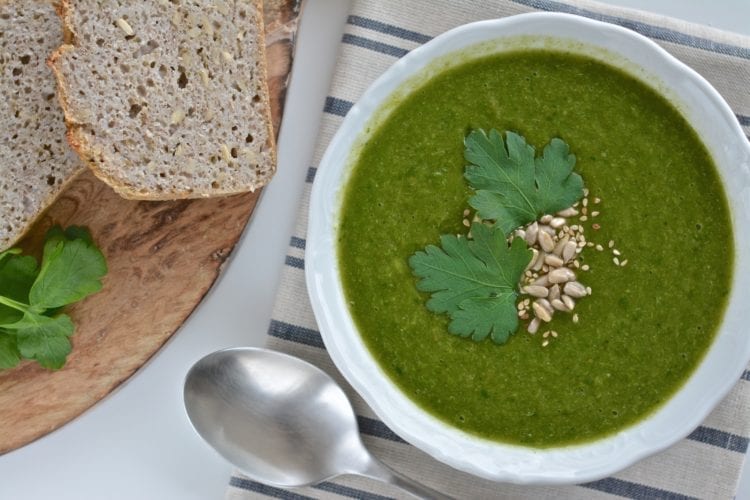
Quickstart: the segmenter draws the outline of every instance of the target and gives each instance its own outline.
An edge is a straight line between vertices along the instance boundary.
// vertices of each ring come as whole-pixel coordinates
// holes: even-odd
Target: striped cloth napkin
[[[328,372],[344,387],[357,412],[361,432],[366,446],[389,466],[457,498],[569,499],[622,497],[676,499],[689,498],[728,499],[734,496],[740,471],[747,451],[750,432],[750,372],[746,371],[734,389],[705,422],[688,437],[666,451],[644,460],[612,477],[576,486],[551,487],[499,484],[477,478],[443,465],[402,440],[381,422],[337,372],[326,352],[308,301],[303,269],[309,193],[317,168],[311,167],[307,173],[307,183],[294,235],[291,239],[279,293],[269,330],[268,347],[306,359]],[[435,1],[357,0],[353,3],[343,37],[331,91],[327,99],[314,162],[318,162],[347,111],[373,81],[400,57],[444,31],[464,23],[540,10],[572,13],[624,26],[649,37],[707,78],[731,105],[746,133],[750,135],[750,39],[701,26],[641,12],[610,7],[584,0],[565,2],[546,0],[439,0]],[[293,491],[282,490],[257,483],[235,472],[225,497],[232,500],[267,497],[296,499],[345,497],[363,499],[405,498],[404,494],[389,486],[364,478],[348,477]]]

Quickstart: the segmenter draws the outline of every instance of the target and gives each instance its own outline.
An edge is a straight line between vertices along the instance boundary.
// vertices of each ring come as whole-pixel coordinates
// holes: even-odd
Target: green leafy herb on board
[[[45,368],[58,369],[63,366],[71,349],[69,337],[74,333],[74,325],[69,316],[59,312],[62,307],[79,301],[102,288],[102,278],[108,273],[104,256],[94,243],[87,229],[73,226],[64,230],[59,227],[52,228],[46,235],[41,266],[32,256],[23,256],[18,248],[0,253],[0,368],[10,368],[16,366],[22,358],[33,359]]]
[[[583,196],[583,179],[572,170],[576,161],[575,156],[569,153],[569,147],[562,139],[554,138],[544,148],[542,156],[535,158],[535,151],[521,135],[507,131],[505,141],[500,133],[492,128],[488,134],[483,130],[479,129],[471,132],[465,139],[465,159],[470,163],[465,172],[465,178],[476,192],[469,201],[481,219],[492,221],[508,235],[516,228],[532,222],[545,214],[552,214],[571,206]]]
[[[441,247],[430,245],[423,251],[417,252],[408,260],[415,275],[421,278],[417,285],[419,290],[432,293],[427,303],[428,310],[437,313],[448,313],[451,318],[449,332],[478,341],[490,336],[495,343],[505,343],[518,326],[515,302],[517,298],[519,281],[532,256],[523,239],[516,239],[509,245],[503,232],[497,228],[474,222],[471,229],[472,239],[461,236],[441,235]]]

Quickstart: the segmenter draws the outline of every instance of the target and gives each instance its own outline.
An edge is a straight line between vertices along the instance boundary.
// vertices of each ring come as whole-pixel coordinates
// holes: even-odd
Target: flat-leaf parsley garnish
[[[449,329],[451,333],[478,341],[490,336],[496,343],[505,343],[511,333],[515,332],[518,326],[518,320],[515,303],[518,295],[518,285],[521,277],[532,256],[523,240],[517,238],[509,245],[503,232],[497,228],[475,222],[471,229],[473,240],[463,236],[441,235],[441,247],[430,245],[414,254],[409,260],[414,273],[421,279],[417,285],[418,289],[432,294],[427,303],[428,310],[438,313],[448,313],[451,318]]]
[[[408,259],[414,275],[418,277],[417,289],[431,294],[425,306],[434,313],[446,313],[450,316],[449,331],[453,334],[479,341],[490,337],[495,343],[504,344],[517,329],[520,315],[527,319],[526,303],[516,307],[521,277],[538,279],[538,270],[547,272],[550,266],[556,268],[567,265],[580,250],[585,240],[570,240],[571,235],[561,236],[571,228],[563,227],[559,236],[556,230],[545,225],[551,234],[545,232],[534,222],[533,238],[523,230],[518,230],[519,237],[513,238],[511,232],[544,216],[552,220],[551,214],[562,211],[576,212],[573,207],[584,195],[583,179],[573,171],[575,156],[570,154],[568,145],[560,139],[552,139],[538,158],[522,136],[512,132],[505,132],[506,139],[496,130],[485,131],[478,129],[466,136],[464,157],[469,162],[463,175],[475,192],[468,203],[476,210],[475,223],[463,222],[472,228],[466,236],[441,235],[439,248],[431,244]],[[575,278],[575,273],[565,266],[566,277],[551,284],[557,296],[549,299],[541,298],[534,303],[535,311],[543,306],[550,306],[542,311],[545,321],[550,321],[555,307],[572,311],[573,300],[560,294],[560,284]],[[530,250],[526,244],[537,244],[537,233],[542,233],[544,254],[537,249]],[[546,286],[537,286],[540,296],[552,293]],[[535,319],[534,329],[538,328],[539,319]]]
[[[0,253],[0,369],[15,367],[22,358],[33,359],[45,368],[58,369],[63,366],[71,349],[69,337],[74,333],[74,325],[70,317],[59,312],[61,307],[78,301],[102,288],[101,279],[107,274],[107,266],[103,255],[94,243],[89,232],[81,227],[71,227],[65,230],[55,226],[47,233],[41,267],[34,257],[21,255],[20,249],[13,249]]]
[[[492,221],[508,235],[515,229],[533,221],[545,214],[551,214],[571,206],[583,196],[583,179],[572,171],[576,160],[574,155],[570,154],[568,145],[560,139],[554,138],[544,148],[542,156],[536,157],[534,148],[526,143],[523,137],[510,131],[505,133],[506,139],[496,130],[492,129],[488,135],[482,128],[471,132],[465,139],[465,159],[471,164],[466,167],[465,178],[476,192],[469,201],[481,219]]]

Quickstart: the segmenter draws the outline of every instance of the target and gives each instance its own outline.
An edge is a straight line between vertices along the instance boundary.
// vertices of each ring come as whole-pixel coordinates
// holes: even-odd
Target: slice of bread
[[[60,97],[68,125],[68,141],[96,174],[126,198],[154,200],[207,197],[253,191],[269,181],[275,169],[275,154],[265,68],[265,46],[261,0],[155,0],[146,2],[117,0],[62,0],[62,19],[72,42],[61,47],[49,61],[58,79]]]
[[[9,248],[22,236],[35,220],[62,190],[64,185],[83,169],[83,165],[65,141],[66,128],[62,111],[56,98],[56,80],[44,61],[64,40],[59,18],[51,1],[39,0],[0,0],[0,251]]]

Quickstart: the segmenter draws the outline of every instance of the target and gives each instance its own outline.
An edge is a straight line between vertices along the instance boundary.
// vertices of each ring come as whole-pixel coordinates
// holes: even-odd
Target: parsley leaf
[[[64,365],[67,355],[71,350],[71,345],[68,337],[74,333],[74,325],[70,317],[64,314],[59,315],[53,318],[28,311],[24,316],[22,320],[12,325],[5,325],[10,330],[15,330],[17,341],[18,350],[23,357],[36,360],[39,364],[48,369],[59,369]]]
[[[66,234],[56,231],[49,234],[45,246],[41,270],[29,293],[30,304],[36,309],[52,309],[76,302],[102,288],[101,278],[107,273],[107,266],[101,251],[96,247],[87,232],[82,235],[76,230],[69,229]],[[70,239],[67,234],[71,234],[78,239]]]
[[[15,367],[20,361],[20,354],[17,347],[17,343],[14,336],[0,329],[0,369],[6,369]]]
[[[70,317],[64,314],[58,314],[61,307],[80,300],[102,288],[102,279],[107,271],[105,259],[101,252],[95,245],[87,229],[74,226],[65,230],[56,227],[47,232],[41,267],[34,257],[20,255],[20,249],[13,249],[0,253],[0,369],[13,367],[23,358],[33,359],[48,369],[58,369],[63,366],[71,349],[70,337],[74,332],[74,325]]]
[[[431,297],[427,302],[427,309],[437,313],[448,313],[452,319],[448,329],[453,334],[479,341],[489,336],[497,343],[505,343],[518,326],[515,302],[518,295],[518,285],[521,277],[532,256],[523,239],[516,239],[508,246],[505,234],[498,228],[474,222],[471,229],[473,240],[461,236],[441,235],[441,247],[430,245],[423,251],[418,251],[408,261],[415,275],[421,279],[417,284],[418,290],[431,293]]]
[[[583,196],[583,179],[577,174],[572,172],[576,160],[574,155],[570,154],[568,145],[562,140],[555,138],[544,148],[542,157],[535,157],[535,151],[521,135],[507,131],[505,141],[500,133],[492,128],[488,134],[480,129],[471,132],[465,139],[465,159],[471,164],[466,167],[465,178],[476,192],[469,202],[476,210],[481,219],[493,221],[507,235],[520,226],[532,222],[545,214],[551,214],[571,206]]]

